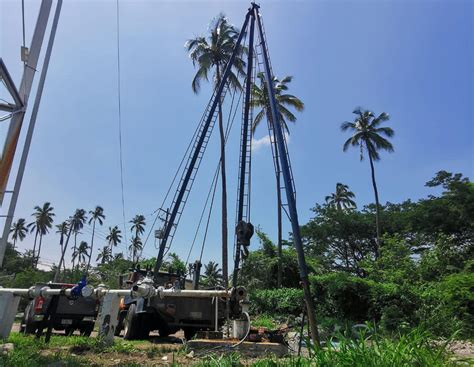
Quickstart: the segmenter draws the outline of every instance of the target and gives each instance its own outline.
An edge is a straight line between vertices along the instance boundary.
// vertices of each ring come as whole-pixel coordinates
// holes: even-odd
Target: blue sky
[[[294,75],[290,90],[305,102],[306,107],[291,130],[289,146],[296,183],[300,222],[305,223],[311,216],[310,208],[334,190],[336,182],[347,183],[355,193],[359,207],[373,200],[368,162],[359,162],[357,150],[342,153],[342,145],[347,136],[339,131],[340,122],[352,119],[353,107],[363,106],[377,113],[384,111],[391,115],[390,125],[396,132],[394,140],[395,154],[384,154],[375,167],[381,200],[395,202],[410,198],[415,200],[434,192],[423,185],[440,169],[461,172],[472,178],[474,173],[473,120],[473,5],[471,1],[355,1],[262,1],[261,5],[274,72],[277,76]],[[78,206],[89,210],[98,204],[104,207],[107,218],[100,235],[111,225],[122,223],[118,137],[115,1],[65,1],[16,214],[29,220],[33,207],[49,200],[55,208],[57,222],[65,220]],[[183,47],[186,39],[205,33],[210,20],[222,10],[236,26],[242,25],[248,1],[120,1],[123,141],[125,196],[127,221],[138,213],[146,214],[149,224],[153,218],[150,214],[159,206],[210,95],[210,87],[204,87],[199,96],[192,93],[190,86],[195,71]],[[253,154],[252,222],[275,238],[276,210],[273,168],[269,146],[261,146]],[[217,133],[216,129],[171,250],[186,258],[207,190],[217,163]],[[0,3],[1,55],[18,85],[21,75],[19,52],[21,41],[21,6],[19,1],[5,0]],[[228,147],[229,233],[233,232],[237,169],[239,130],[237,120]],[[218,200],[203,260],[220,261]],[[51,233],[44,241],[43,262],[50,263],[59,258],[58,236]],[[39,1],[26,1],[27,43],[31,38]],[[156,255],[156,250],[150,241],[144,251],[146,256]],[[32,248],[32,236],[19,245],[20,249]],[[85,229],[81,239],[90,241],[90,229]],[[256,134],[257,140],[265,136],[264,126]],[[97,238],[96,248],[104,244],[103,239]],[[199,256],[196,248],[190,259]]]

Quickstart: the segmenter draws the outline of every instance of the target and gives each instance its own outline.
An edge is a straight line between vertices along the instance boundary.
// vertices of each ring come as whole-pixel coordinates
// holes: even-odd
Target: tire
[[[80,335],[86,337],[90,337],[91,334],[93,330],[94,324],[90,325],[85,325],[80,328]]]
[[[19,331],[25,334],[35,334],[38,327],[38,324],[32,318],[31,311],[32,303],[29,303],[26,308],[24,313],[24,317],[22,323],[22,325]]]
[[[121,332],[124,328],[124,320],[126,316],[127,312],[125,311],[120,311],[118,318],[118,322],[116,328],[114,332],[114,336],[120,336]]]
[[[164,321],[160,316],[158,323],[158,328],[159,336],[162,337],[168,337],[171,333],[172,335],[172,331],[168,325],[166,321]]]
[[[136,304],[130,304],[128,311],[123,322],[124,332],[124,339],[129,340],[135,340],[140,338],[140,320],[136,311],[137,307]]]
[[[192,339],[193,339],[196,334],[198,330],[197,330],[193,328],[184,328],[184,335],[186,340],[188,341]]]

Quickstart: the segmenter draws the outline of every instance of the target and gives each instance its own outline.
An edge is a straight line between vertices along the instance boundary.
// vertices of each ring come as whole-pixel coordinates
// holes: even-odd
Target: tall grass
[[[358,338],[353,339],[340,335],[337,339],[333,339],[327,342],[325,347],[318,349],[313,347],[309,349],[310,357],[266,358],[254,361],[249,365],[257,367],[315,366],[320,367],[437,367],[466,366],[451,359],[446,349],[446,344],[440,346],[430,342],[429,335],[419,330],[414,330],[405,334],[399,335],[395,338],[388,338],[375,334],[368,336],[362,335]],[[236,354],[226,357],[209,357],[200,363],[201,367],[239,366],[243,365]]]

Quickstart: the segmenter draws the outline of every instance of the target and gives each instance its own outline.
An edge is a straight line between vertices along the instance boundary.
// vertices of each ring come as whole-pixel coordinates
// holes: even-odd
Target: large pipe
[[[165,289],[161,287],[156,288],[145,283],[140,285],[136,285],[128,290],[119,289],[121,290],[108,289],[104,287],[100,287],[96,288],[88,287],[83,288],[82,293],[83,296],[93,296],[97,298],[101,298],[107,294],[115,294],[121,296],[130,296],[135,297],[150,298],[157,295],[161,298],[186,297],[193,298],[212,298],[216,297],[225,298],[229,298],[235,294],[236,299],[241,300],[245,298],[247,294],[246,290],[241,287],[237,288],[235,292],[224,290],[193,290]],[[17,288],[0,288],[0,294],[10,293],[16,296],[33,298],[39,296],[43,296],[62,295],[71,296],[73,288],[63,289],[52,289],[47,286],[41,288],[33,287],[25,289]]]

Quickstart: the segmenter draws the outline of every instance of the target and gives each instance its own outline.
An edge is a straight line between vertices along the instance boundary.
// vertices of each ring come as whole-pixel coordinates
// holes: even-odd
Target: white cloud
[[[262,148],[266,147],[270,147],[271,142],[270,140],[270,136],[268,135],[266,135],[259,139],[253,139],[252,144],[252,151],[254,152]],[[290,140],[290,139],[289,135],[285,131],[285,137],[288,144]]]

